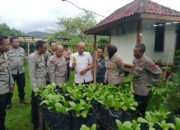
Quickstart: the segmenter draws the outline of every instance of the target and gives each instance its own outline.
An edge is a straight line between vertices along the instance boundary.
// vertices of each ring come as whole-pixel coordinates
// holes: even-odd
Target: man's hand
[[[75,70],[76,64],[74,61],[72,64],[71,70]]]
[[[121,61],[120,59],[116,61],[116,64],[120,66],[123,66],[124,65],[122,61],[122,59]]]
[[[83,75],[87,72],[87,68],[85,68],[81,70],[80,73],[82,75]]]
[[[73,68],[77,67],[76,66],[76,58],[75,57],[71,57],[73,58],[72,67]]]
[[[12,83],[10,86],[10,92],[12,93],[14,89],[14,85]]]
[[[80,71],[80,74],[83,75],[89,70],[92,69],[92,65],[88,65],[88,66]]]
[[[77,67],[76,66],[76,62],[73,62],[72,65],[73,68]]]

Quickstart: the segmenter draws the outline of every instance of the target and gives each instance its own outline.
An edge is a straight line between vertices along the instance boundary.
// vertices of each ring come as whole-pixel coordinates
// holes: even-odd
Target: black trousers
[[[24,100],[25,93],[24,89],[25,85],[25,74],[23,73],[19,74],[12,74],[12,75],[14,82],[18,83],[17,84],[18,90],[18,95],[20,100]],[[11,99],[13,94],[11,93],[9,93],[8,96],[8,103],[11,103]]]
[[[134,95],[134,99],[138,102],[137,111],[141,114],[139,115],[138,113],[138,116],[140,116],[144,117],[145,115],[146,108],[148,104],[148,96],[142,96],[135,94]]]
[[[93,84],[93,81],[87,82],[84,81],[83,83],[75,83],[75,85],[83,84],[83,85],[87,86],[91,84],[92,82]]]
[[[65,81],[69,81],[70,75],[70,71],[69,62],[67,65],[67,80]]]
[[[103,83],[104,85],[104,77],[97,77],[96,80],[97,83]]]
[[[39,126],[39,119],[38,106],[38,97],[34,95],[36,94],[32,91],[32,95],[31,104],[32,105],[31,112],[31,120],[34,126],[34,128],[38,128]]]
[[[5,122],[6,112],[5,108],[6,110],[7,98],[7,94],[0,94],[0,130],[5,130]]]

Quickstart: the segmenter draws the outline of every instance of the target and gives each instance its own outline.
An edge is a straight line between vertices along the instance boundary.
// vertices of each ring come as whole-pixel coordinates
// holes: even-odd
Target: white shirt
[[[92,63],[92,58],[89,52],[83,52],[82,56],[81,54],[80,56],[78,52],[76,52],[72,54],[70,58],[70,62],[69,66],[72,67],[72,63],[74,62],[74,57],[76,60],[75,72],[74,82],[76,83],[80,83],[89,82],[93,80],[92,76],[92,72],[93,71],[89,70],[83,75],[80,74],[80,71],[85,68],[89,65],[93,64]]]

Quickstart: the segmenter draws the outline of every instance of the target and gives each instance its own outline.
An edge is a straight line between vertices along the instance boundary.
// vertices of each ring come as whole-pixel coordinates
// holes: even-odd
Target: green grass
[[[7,115],[6,116],[6,124],[7,130],[32,130],[31,115],[31,103],[30,105],[31,97],[31,91],[29,77],[27,65],[27,62],[25,65],[25,69],[26,83],[25,90],[26,96],[25,94],[25,99],[28,104],[21,104],[19,103],[19,99],[18,94],[17,87],[16,85],[13,94],[12,103],[13,105],[11,109],[6,111]]]
[[[19,103],[19,99],[18,94],[17,87],[16,85],[13,93],[12,104],[13,104],[12,108],[6,111],[7,115],[6,116],[6,124],[7,130],[32,130],[33,128],[33,126],[31,122],[31,103],[30,105],[31,99],[31,90],[29,76],[27,62],[25,63],[25,67],[26,85],[25,90],[26,96],[25,94],[25,99],[28,104],[21,104]],[[73,78],[74,78],[72,71],[71,73],[70,82],[74,83],[73,82]]]

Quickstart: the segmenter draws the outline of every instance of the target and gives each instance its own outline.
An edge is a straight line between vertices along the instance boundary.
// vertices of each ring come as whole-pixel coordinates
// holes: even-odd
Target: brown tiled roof
[[[91,31],[95,29],[102,28],[104,26],[108,25],[112,23],[130,16],[132,16],[136,14],[144,13],[151,14],[161,15],[168,16],[180,16],[180,12],[174,10],[167,7],[161,5],[157,3],[150,0],[134,0],[134,1],[128,4],[117,10],[103,20],[95,26],[85,31],[86,32]]]

